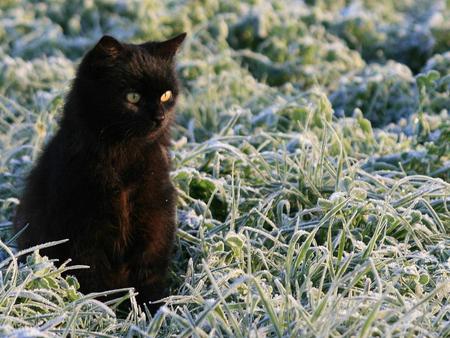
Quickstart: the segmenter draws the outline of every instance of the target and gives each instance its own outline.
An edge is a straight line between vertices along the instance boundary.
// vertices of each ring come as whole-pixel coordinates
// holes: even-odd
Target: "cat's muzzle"
[[[150,126],[152,130],[158,129],[158,128],[162,126],[163,122],[165,119],[166,118],[164,114],[163,115],[159,115],[154,117],[150,122]]]

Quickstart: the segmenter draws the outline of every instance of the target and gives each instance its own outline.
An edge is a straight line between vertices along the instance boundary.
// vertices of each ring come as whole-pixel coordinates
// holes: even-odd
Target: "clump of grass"
[[[351,115],[356,107],[362,110],[367,119],[371,121],[374,126],[380,127],[392,122],[396,122],[403,118],[407,118],[416,111],[418,106],[417,93],[415,89],[415,82],[412,74],[408,67],[391,61],[382,66],[375,64],[369,65],[359,73],[350,75],[350,77],[343,77],[341,84],[338,90],[331,95],[334,108],[344,114]]]
[[[362,59],[384,61],[384,56],[372,54],[399,39],[388,27],[407,27],[437,13],[438,6],[423,6],[414,14],[407,0],[374,4],[366,1],[344,7],[344,2],[308,1],[306,5],[285,1],[188,3],[143,1],[122,2],[96,1],[94,7],[87,1],[36,4],[23,0],[1,2],[0,38],[0,204],[0,334],[6,336],[162,336],[231,336],[236,337],[279,336],[327,337],[332,336],[413,336],[442,337],[450,335],[448,314],[450,238],[449,129],[445,102],[447,90],[446,54],[431,56],[421,74],[413,76],[407,65],[392,62],[366,66]],[[65,93],[81,53],[104,32],[135,41],[165,37],[187,29],[191,35],[179,57],[179,70],[184,87],[174,134],[172,178],[179,190],[177,247],[171,270],[171,295],[154,318],[135,304],[133,291],[116,290],[86,295],[77,292],[78,283],[69,273],[79,267],[39,256],[39,249],[56,243],[47,243],[23,252],[15,252],[11,223],[26,173],[56,127]],[[128,297],[133,305],[127,314],[119,313],[118,306]],[[441,32],[446,28],[435,20],[425,27]],[[366,31],[380,39],[363,40]],[[344,105],[347,117],[334,112]],[[369,120],[382,124],[395,121],[382,129]],[[426,47],[421,56],[429,57],[430,48]],[[335,93],[347,94],[341,103]],[[401,36],[403,43],[413,36]],[[36,25],[42,34],[33,33]],[[105,301],[106,294],[116,299]],[[50,57],[41,57],[44,50]]]
[[[110,336],[132,332],[131,326],[135,323],[144,320],[145,316],[137,307],[133,291],[128,289],[101,292],[88,295],[83,295],[77,292],[79,285],[76,279],[70,275],[62,277],[73,269],[88,268],[84,266],[71,266],[66,262],[56,262],[39,255],[39,249],[65,242],[63,241],[44,244],[14,254],[4,242],[0,241],[1,253],[6,253],[6,257],[0,265],[1,273],[0,277],[1,293],[0,308],[1,312],[0,323],[0,335],[5,336],[38,337],[71,336]],[[123,301],[130,298],[133,309],[126,319],[119,319],[114,311]],[[105,296],[115,296],[112,300],[102,303]],[[19,263],[18,259],[27,255],[25,264]]]

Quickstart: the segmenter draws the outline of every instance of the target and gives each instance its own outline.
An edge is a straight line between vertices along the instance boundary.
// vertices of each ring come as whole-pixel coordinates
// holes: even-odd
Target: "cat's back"
[[[88,177],[86,168],[88,155],[81,151],[75,141],[62,130],[59,130],[44,148],[37,161],[27,177],[24,191],[13,223],[17,232],[25,226],[28,228],[18,237],[19,248],[24,248],[51,240],[66,238],[71,231],[64,227],[64,222],[74,209],[81,209],[76,207],[77,201],[85,193],[81,190],[88,189],[85,185]]]

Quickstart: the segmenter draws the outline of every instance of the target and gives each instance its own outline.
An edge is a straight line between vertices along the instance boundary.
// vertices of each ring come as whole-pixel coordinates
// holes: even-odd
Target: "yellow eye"
[[[162,95],[160,99],[161,103],[162,101],[163,103],[169,101],[172,96],[172,92],[169,90],[162,94]]]
[[[140,98],[141,98],[140,94],[139,94],[135,92],[129,92],[126,97],[127,101],[134,104],[138,102],[139,102]]]

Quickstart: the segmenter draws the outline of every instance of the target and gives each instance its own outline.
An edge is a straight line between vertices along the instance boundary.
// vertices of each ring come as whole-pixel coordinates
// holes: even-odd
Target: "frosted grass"
[[[292,4],[275,0],[250,3],[209,1],[200,6],[191,3],[142,1],[117,3],[103,0],[92,6],[87,1],[37,4],[7,1],[0,6],[0,70],[0,335],[26,337],[84,336],[199,337],[327,337],[334,336],[444,337],[449,335],[450,216],[449,153],[447,66],[448,54],[436,54],[443,50],[445,25],[422,14],[436,15],[441,2],[411,10],[408,2],[390,2],[374,5],[364,2],[342,9],[343,2],[320,2],[313,6],[300,5],[291,11]],[[15,252],[11,222],[24,177],[46,141],[55,132],[64,96],[81,53],[105,31],[124,39],[140,40],[168,36],[185,29],[191,34],[179,58],[179,69],[184,88],[174,135],[172,177],[179,191],[177,248],[170,273],[171,295],[154,318],[135,304],[133,290],[108,291],[87,295],[77,293],[77,281],[70,276],[71,262],[57,262],[39,255],[39,249],[56,243],[43,244],[26,252]],[[413,54],[415,44],[394,34],[398,27],[408,27],[413,22],[421,22],[434,46],[423,45],[419,56],[435,54],[419,76],[408,74],[406,82],[370,82],[405,66],[390,62],[380,66],[366,65],[366,60],[384,62],[371,50],[388,48],[393,41],[401,41],[403,49]],[[391,119],[397,107],[407,112],[402,120],[382,128],[371,127],[370,114],[384,113],[375,120]],[[389,86],[400,87],[398,100],[384,107],[381,99],[367,109],[357,101],[368,104],[381,93],[389,91]],[[334,111],[334,98],[344,92],[348,93],[341,97],[346,117]],[[129,313],[120,312],[119,304],[130,297],[132,306]],[[278,87],[270,87],[265,80],[282,81]],[[22,264],[17,259],[29,255]],[[448,17],[448,9],[439,14]]]

